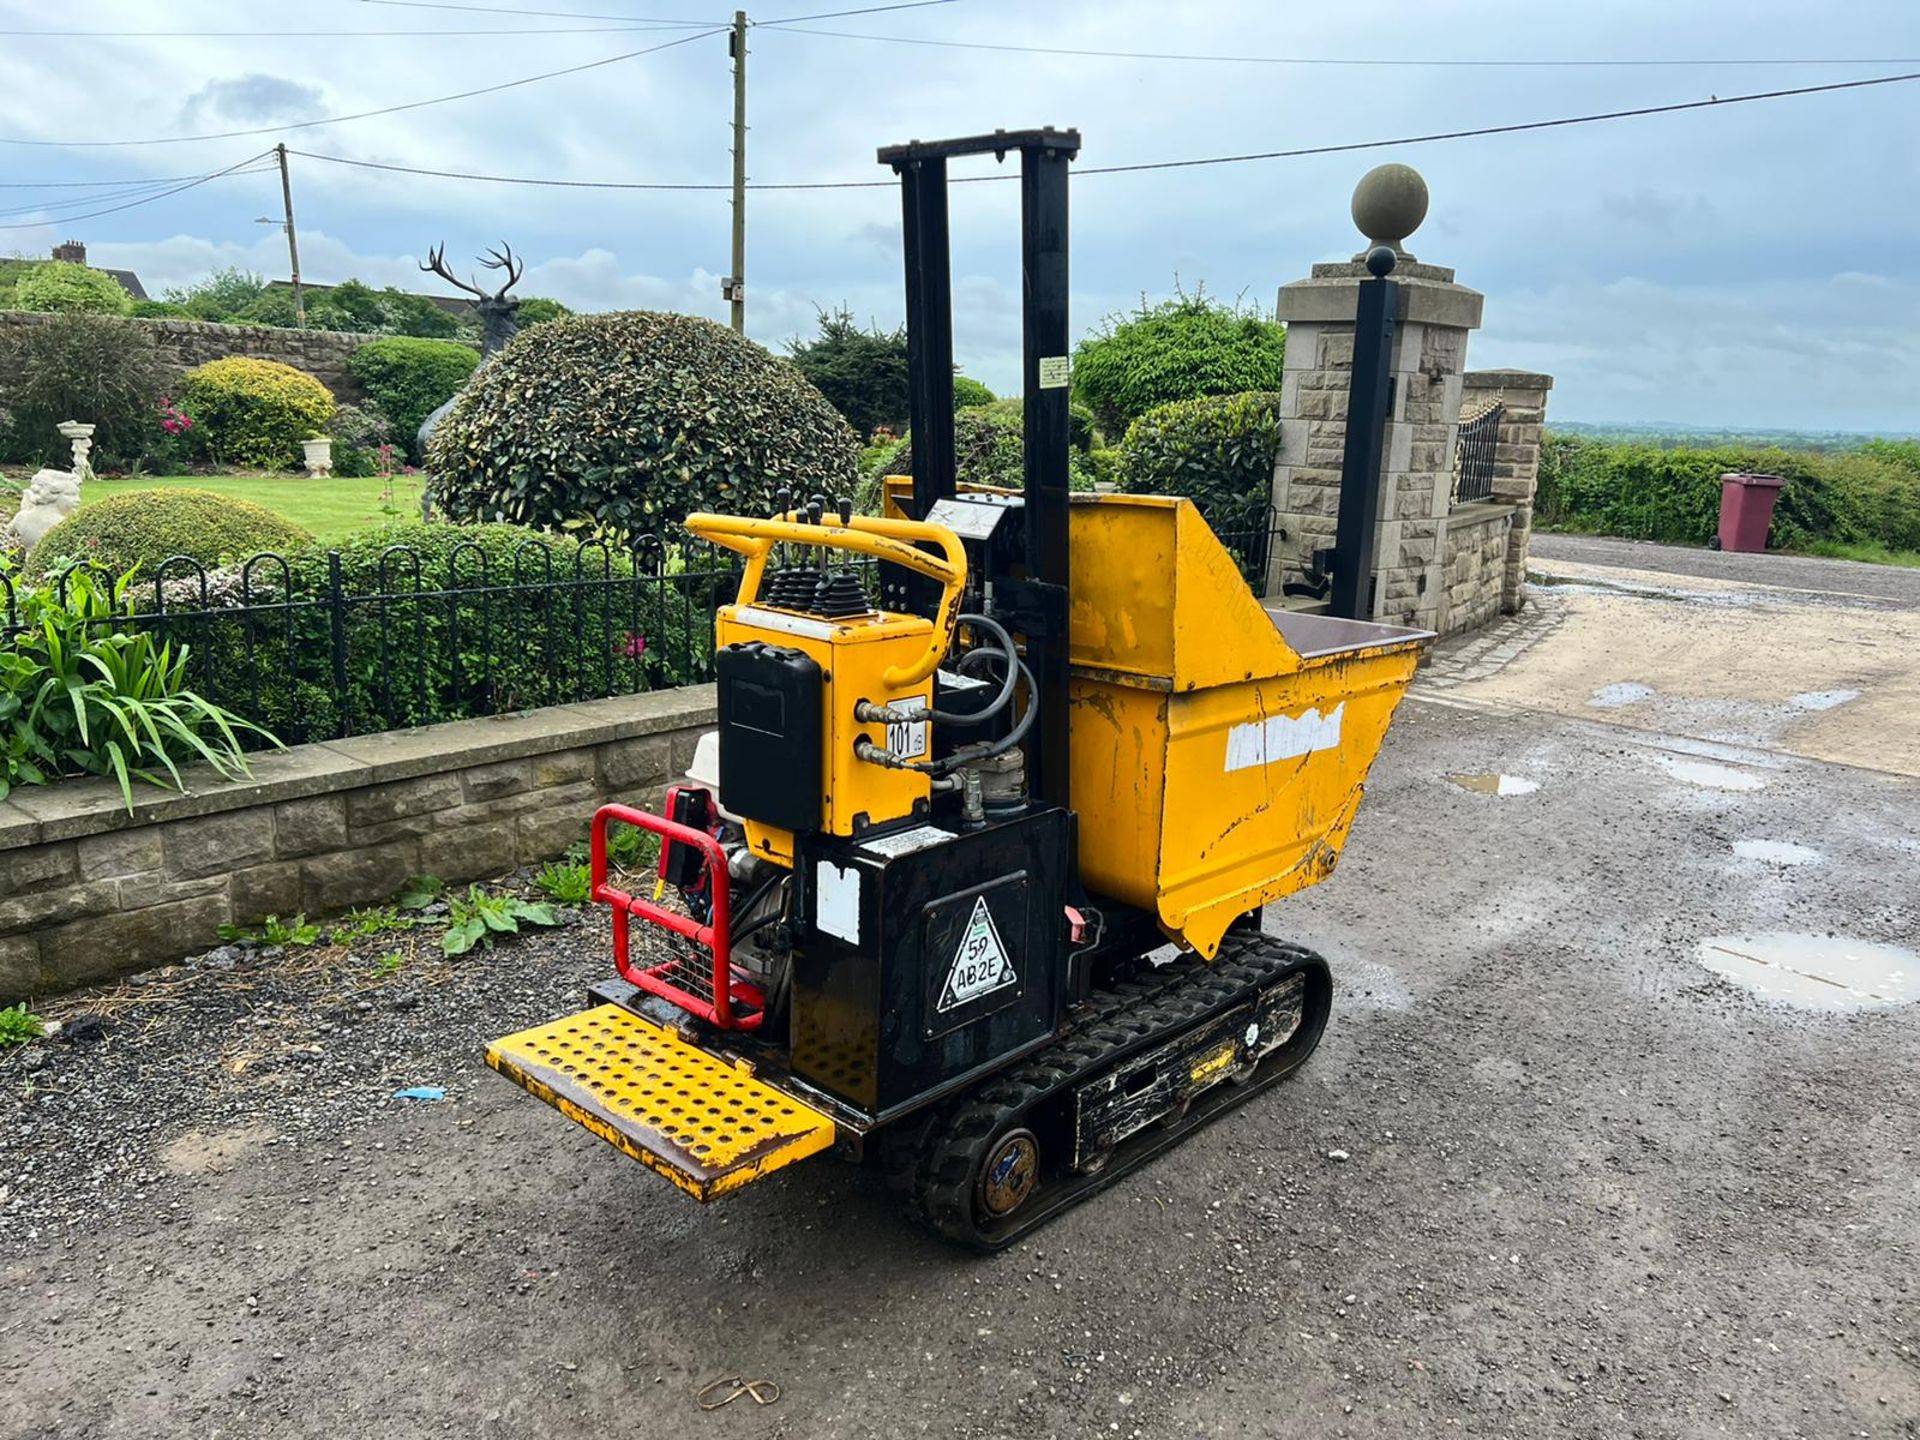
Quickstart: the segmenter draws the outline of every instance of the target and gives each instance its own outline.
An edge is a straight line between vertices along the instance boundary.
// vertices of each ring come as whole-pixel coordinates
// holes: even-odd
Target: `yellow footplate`
[[[491,1042],[485,1055],[488,1065],[704,1203],[833,1145],[836,1130],[831,1118],[753,1077],[745,1067],[724,1061],[618,1006],[607,1004]]]

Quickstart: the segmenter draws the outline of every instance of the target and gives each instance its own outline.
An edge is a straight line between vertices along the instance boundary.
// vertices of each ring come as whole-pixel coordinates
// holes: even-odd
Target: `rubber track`
[[[1295,970],[1325,969],[1325,962],[1314,952],[1260,933],[1230,934],[1212,963],[1190,958],[1143,970],[1097,991],[1076,1011],[1074,1031],[974,1090],[934,1131],[913,1174],[913,1194],[920,1216],[943,1236],[983,1249],[999,1249],[1067,1206],[1048,1202],[1048,1189],[1091,1192],[1148,1160],[1159,1147],[1130,1164],[1117,1159],[1097,1177],[1075,1177],[1080,1183],[1050,1181],[1009,1224],[984,1232],[975,1222],[972,1187],[980,1147],[1034,1109],[1090,1080],[1131,1053],[1176,1036],[1184,1028],[1259,993]],[[1283,1070],[1240,1090],[1243,1099],[1290,1073],[1311,1054],[1326,1016],[1312,1014],[1310,993],[1301,1028],[1309,1042],[1298,1055],[1288,1055],[1291,1040],[1268,1060],[1290,1059]]]

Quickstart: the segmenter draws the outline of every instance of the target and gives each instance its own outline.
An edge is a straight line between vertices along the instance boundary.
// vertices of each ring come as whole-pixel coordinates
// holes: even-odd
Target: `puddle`
[[[1807,711],[1822,711],[1832,709],[1859,698],[1860,692],[1856,690],[1841,689],[1827,691],[1807,692],[1791,696],[1788,703],[1799,709]]]
[[[1533,793],[1540,788],[1538,782],[1516,776],[1494,773],[1450,774],[1444,778],[1461,788],[1480,793],[1501,796],[1523,795]]]
[[[1823,857],[1817,850],[1790,842],[1752,839],[1737,841],[1733,846],[1734,853],[1741,858],[1788,866],[1794,866],[1820,863]]]
[[[1675,778],[1700,787],[1739,792],[1753,791],[1764,787],[1767,782],[1763,778],[1744,771],[1702,761],[1688,760],[1664,755],[1655,757],[1657,763]]]
[[[1920,953],[1880,944],[1839,938],[1772,932],[1751,935],[1711,937],[1701,942],[1695,956],[1701,965],[1767,1000],[1813,1011],[1842,1012],[1880,1009],[1920,1000]]]
[[[1596,690],[1586,703],[1591,707],[1607,709],[1627,707],[1653,698],[1657,693],[1653,687],[1635,682],[1616,682]]]

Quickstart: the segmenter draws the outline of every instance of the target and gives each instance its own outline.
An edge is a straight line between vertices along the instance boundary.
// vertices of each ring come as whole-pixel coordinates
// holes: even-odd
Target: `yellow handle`
[[[958,604],[966,583],[967,561],[960,540],[947,526],[901,519],[854,517],[845,525],[824,516],[819,523],[800,522],[793,512],[773,519],[698,513],[688,516],[684,524],[691,533],[747,557],[737,603],[755,603],[767,560],[775,544],[788,543],[837,549],[896,564],[941,583],[943,590],[927,652],[911,665],[890,667],[881,677],[889,687],[915,684],[931,675],[951,646]],[[937,544],[944,558],[916,547],[919,543]]]

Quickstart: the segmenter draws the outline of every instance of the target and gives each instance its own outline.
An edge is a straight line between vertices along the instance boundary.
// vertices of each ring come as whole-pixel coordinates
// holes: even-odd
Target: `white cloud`
[[[1345,210],[1354,179],[1379,159],[1409,159],[1429,176],[1433,210],[1412,248],[1489,296],[1474,362],[1531,364],[1558,372],[1553,411],[1569,418],[1660,416],[1699,422],[1912,425],[1920,254],[1920,150],[1878,143],[1905,130],[1912,97],[1889,88],[1410,149],[1082,179],[1073,188],[1073,313],[1080,328],[1182,281],[1269,304],[1276,287],[1356,248]],[[1340,142],[1594,111],[1859,75],[1860,69],[1380,69],[1163,63],[920,48],[766,29],[752,35],[750,175],[763,181],[887,179],[873,148],[903,138],[1050,122],[1082,128],[1087,166]],[[1471,26],[1443,7],[1395,13],[1224,0],[1171,8],[1157,0],[975,1],[844,20],[823,29],[982,42],[1247,54],[1422,57],[1909,53],[1920,41],[1920,6],[1871,0],[1823,16],[1816,45],[1800,5],[1723,0],[1686,7],[1641,0],[1542,9],[1529,0],[1479,0]],[[10,41],[0,56],[0,136],[66,138],[179,133],[184,95],[209,130],[377,108],[605,57],[654,39],[605,36]],[[723,317],[717,278],[730,267],[725,193],[531,189],[350,169],[295,155],[294,184],[306,274],[425,288],[412,260],[441,240],[459,257],[508,239],[531,263],[523,288],[585,307],[647,303]],[[285,135],[294,149],[439,169],[554,178],[725,181],[731,104],[724,41],[716,38],[486,97]],[[898,194],[885,189],[754,193],[748,205],[749,333],[772,345],[813,329],[815,309],[840,305],[889,326],[902,316]],[[275,175],[227,179],[117,214],[0,234],[29,251],[73,233],[103,262],[136,267],[155,290],[227,262],[284,275],[280,235],[252,220],[279,212]],[[1017,185],[953,188],[956,352],[969,372],[1006,391],[1018,378]],[[293,0],[267,7],[230,1],[169,16],[167,29],[502,29],[538,21]],[[268,137],[121,151],[8,150],[8,180],[191,173],[240,160]],[[159,28],[141,0],[96,0],[85,23],[100,30]],[[0,15],[29,30],[47,23],[33,0],[0,0]]]

